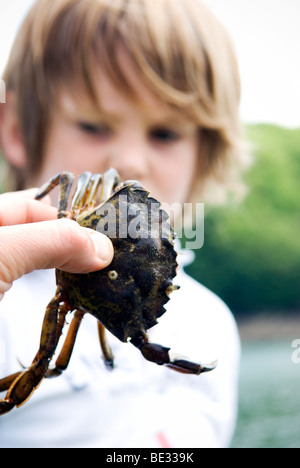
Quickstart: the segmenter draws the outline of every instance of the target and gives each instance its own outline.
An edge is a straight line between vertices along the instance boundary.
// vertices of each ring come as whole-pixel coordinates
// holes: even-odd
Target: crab
[[[26,402],[44,378],[60,376],[68,366],[79,328],[85,314],[89,313],[97,319],[100,343],[105,364],[108,369],[114,369],[114,357],[106,337],[106,328],[123,343],[129,342],[141,352],[145,359],[159,365],[164,365],[178,372],[197,375],[214,369],[215,364],[206,366],[189,360],[172,352],[170,348],[149,342],[147,330],[157,324],[157,319],[163,315],[171,293],[179,288],[172,283],[176,274],[177,264],[174,246],[174,233],[168,221],[168,216],[157,200],[149,197],[149,193],[137,181],[129,181],[119,184],[119,174],[113,169],[109,169],[104,175],[85,172],[78,179],[70,210],[68,212],[68,200],[74,180],[74,175],[66,171],[55,176],[41,188],[36,196],[38,201],[59,185],[58,219],[66,217],[77,221],[81,226],[103,232],[111,238],[114,248],[114,257],[112,263],[102,270],[87,274],[72,274],[56,269],[57,292],[46,308],[41,334],[40,347],[30,367],[0,380],[0,392],[8,390],[5,398],[0,401],[0,415],[4,414]],[[49,366],[54,355],[69,312],[73,315],[62,349],[57,358],[54,367]]]

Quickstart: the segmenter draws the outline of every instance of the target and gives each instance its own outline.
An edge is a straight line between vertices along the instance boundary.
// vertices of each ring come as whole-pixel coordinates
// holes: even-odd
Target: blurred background
[[[206,209],[204,247],[196,252],[196,261],[188,268],[189,273],[220,296],[232,310],[239,326],[242,344],[239,415],[236,433],[232,444],[232,448],[255,447],[300,447],[300,365],[295,358],[295,340],[300,340],[300,92],[300,0],[205,0],[228,29],[235,44],[239,62],[242,82],[241,118],[245,128],[245,135],[251,147],[254,163],[245,178],[248,186],[248,194],[242,203]],[[18,26],[33,0],[2,0],[0,8],[0,77],[6,62],[11,44]]]

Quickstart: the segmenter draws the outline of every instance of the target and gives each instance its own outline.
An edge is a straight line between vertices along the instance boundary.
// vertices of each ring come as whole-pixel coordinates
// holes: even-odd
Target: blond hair
[[[217,195],[222,197],[230,185],[237,184],[240,167],[245,155],[243,148],[239,115],[240,86],[238,68],[234,51],[229,37],[224,28],[201,0],[37,0],[28,14],[16,38],[4,76],[7,89],[16,92],[17,108],[28,161],[26,170],[14,171],[17,188],[23,188],[29,174],[39,174],[51,115],[51,108],[55,105],[59,87],[71,86],[73,94],[81,85],[93,102],[98,102],[95,63],[106,72],[118,89],[134,97],[134,93],[119,62],[116,52],[117,46],[121,44],[129,55],[142,81],[155,95],[172,108],[178,109],[198,124],[201,131],[201,146],[199,154],[199,172],[193,192],[193,199],[207,200]]]

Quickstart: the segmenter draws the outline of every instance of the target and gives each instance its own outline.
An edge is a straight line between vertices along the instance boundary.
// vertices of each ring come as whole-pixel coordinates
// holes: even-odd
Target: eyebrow
[[[75,121],[85,121],[92,122],[96,123],[104,120],[107,121],[113,121],[115,122],[121,119],[117,115],[108,112],[103,109],[98,109],[96,106],[92,107],[81,107],[75,104],[74,109],[69,109],[63,108],[64,114],[68,117]]]
[[[64,98],[60,100],[59,105],[59,111],[65,118],[70,119],[75,122],[80,122],[84,121],[96,123],[105,120],[109,120],[114,121],[119,120],[117,116],[104,110],[105,109],[100,109],[95,105],[86,105],[88,104],[81,105],[79,101],[76,102],[75,100],[65,95]]]
[[[71,99],[61,103],[61,108],[63,115],[75,122],[88,122],[94,124],[103,123],[103,122],[116,125],[121,124],[125,117],[119,114],[113,110],[109,110],[104,108],[100,108],[95,105],[80,105],[80,103]],[[152,125],[157,126],[161,125],[165,126],[167,125],[182,126],[186,123],[190,123],[192,122],[178,111],[163,106],[158,110],[157,114],[146,106],[141,105],[140,107],[142,112],[144,106],[144,110],[146,117]]]

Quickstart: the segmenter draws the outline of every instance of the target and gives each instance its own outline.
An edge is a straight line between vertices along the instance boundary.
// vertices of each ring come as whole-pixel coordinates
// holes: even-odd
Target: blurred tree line
[[[300,204],[299,200],[300,178],[300,128],[293,130],[270,125],[251,125],[246,128],[247,138],[253,146],[254,164],[245,178],[249,189],[247,197],[241,204],[209,209],[205,217],[205,240],[203,248],[196,252],[196,260],[186,271],[221,297],[236,315],[259,312],[292,312],[300,309]]]

